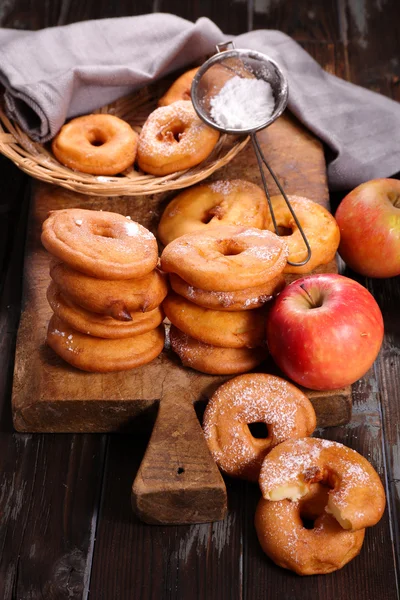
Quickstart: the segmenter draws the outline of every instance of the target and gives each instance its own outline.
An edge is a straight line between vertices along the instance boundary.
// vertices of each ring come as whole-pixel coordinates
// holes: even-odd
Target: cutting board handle
[[[142,521],[154,524],[176,524],[209,522],[223,519],[227,509],[226,488],[218,469],[209,451],[191,399],[187,390],[173,386],[160,401],[157,419],[146,452],[132,487],[132,507]]]

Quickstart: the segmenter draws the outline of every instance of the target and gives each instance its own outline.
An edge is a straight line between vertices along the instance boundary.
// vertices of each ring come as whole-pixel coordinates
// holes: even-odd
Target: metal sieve
[[[288,261],[291,266],[302,266],[310,260],[311,254],[310,245],[286,194],[277,177],[268,163],[263,153],[256,135],[256,132],[267,127],[272,123],[282,114],[286,107],[288,98],[288,83],[282,71],[275,61],[260,52],[249,50],[235,49],[232,41],[216,45],[217,53],[204,63],[197,72],[193,80],[191,91],[191,99],[197,114],[206,124],[226,134],[241,135],[245,134],[250,136],[257,160],[276,235],[280,235],[273,209],[263,166],[265,165],[285,201],[292,216],[299,230],[307,249],[307,256],[303,261],[296,263]],[[212,115],[212,101],[221,91],[230,79],[238,76],[243,79],[254,79],[263,80],[271,85],[275,104],[272,114],[251,124],[251,128],[230,128],[224,127],[217,123]]]

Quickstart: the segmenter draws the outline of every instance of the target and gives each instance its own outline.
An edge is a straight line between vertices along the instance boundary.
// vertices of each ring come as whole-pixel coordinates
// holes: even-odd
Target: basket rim
[[[202,181],[227,164],[247,145],[250,136],[233,137],[227,134],[221,135],[217,144],[209,156],[197,166],[160,177],[142,173],[134,169],[117,176],[106,176],[92,175],[75,171],[59,163],[48,149],[46,144],[35,142],[24,132],[18,124],[6,115],[3,102],[0,103],[0,152],[15,163],[17,167],[35,179],[87,195],[108,196],[139,196],[161,193],[185,188]],[[125,95],[93,112],[98,113],[110,113],[118,116],[125,111],[138,108],[143,111],[153,105],[160,94],[156,92],[162,84],[162,80],[144,87],[130,94]],[[140,130],[140,124],[131,122],[132,128]]]

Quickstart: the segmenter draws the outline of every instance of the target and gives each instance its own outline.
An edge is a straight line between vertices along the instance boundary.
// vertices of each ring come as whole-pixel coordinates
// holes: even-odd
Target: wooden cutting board
[[[182,367],[174,354],[167,350],[150,364],[135,370],[120,373],[98,374],[85,373],[71,367],[58,358],[45,343],[46,328],[51,312],[46,300],[46,291],[49,281],[49,256],[40,244],[41,225],[50,210],[73,207],[109,210],[130,216],[155,233],[160,216],[172,195],[105,198],[86,196],[35,181],[31,202],[25,261],[23,305],[17,343],[12,403],[15,429],[26,432],[111,432],[132,431],[151,426],[155,422],[150,443],[133,488],[133,503],[140,516],[149,522],[170,523],[211,521],[223,517],[226,507],[226,493],[223,481],[209,454],[194,408],[195,403],[207,400],[220,383],[231,377],[206,375]],[[287,114],[258,135],[263,151],[287,192],[306,196],[328,208],[329,200],[324,156],[321,144],[292,117]],[[351,389],[344,389],[327,392],[306,391],[315,408],[319,427],[343,424],[349,420],[351,413]],[[261,180],[252,148],[250,144],[228,165],[213,175],[212,179],[245,178],[260,185]],[[324,272],[337,272],[337,264],[333,262],[318,270]],[[270,372],[271,364],[257,369]],[[278,192],[271,183],[272,194]]]

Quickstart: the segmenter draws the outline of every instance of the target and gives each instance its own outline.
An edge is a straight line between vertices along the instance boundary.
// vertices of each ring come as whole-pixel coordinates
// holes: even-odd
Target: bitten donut
[[[265,194],[256,184],[243,180],[224,181],[223,180],[195,186],[178,194],[167,206],[161,218],[158,230],[158,237],[165,246],[181,235],[195,231],[206,230],[212,227],[223,225],[237,225],[262,229],[266,219],[268,209]]]
[[[193,304],[177,294],[169,293],[162,304],[166,315],[173,325],[190,336],[204,343],[227,348],[252,348],[264,345],[265,335],[266,312],[262,309],[257,309],[250,311],[225,312],[206,309]]]
[[[205,411],[203,425],[205,436],[210,450],[219,467],[228,475],[257,482],[263,459],[272,448],[289,438],[301,438],[312,434],[316,426],[316,416],[312,405],[304,393],[290,383],[276,376],[261,373],[241,375],[221,385],[211,398]],[[255,438],[248,427],[253,423],[263,423],[267,426],[268,434],[266,438]]]
[[[183,365],[204,373],[216,375],[232,375],[246,372],[258,366],[262,361],[266,359],[268,352],[266,348],[228,348],[218,347],[203,343],[187,335],[172,325],[170,329],[170,341],[172,350],[178,355]]]
[[[186,101],[179,101],[167,106],[161,107],[152,112],[143,126],[138,143],[137,161],[140,168],[146,173],[158,176],[162,176],[187,169],[199,164],[209,156],[219,139],[219,133],[202,122],[195,112],[192,104]]]
[[[199,68],[200,67],[196,67],[182,74],[171,86],[164,95],[160,98],[158,102],[158,106],[167,106],[177,101],[185,100],[186,101],[191,101],[191,87],[193,79]]]
[[[139,278],[145,276],[156,267],[158,258],[158,250],[156,240],[152,233],[139,224],[120,214],[102,211],[96,211],[75,208],[52,211],[43,224],[41,240],[45,248],[54,256],[80,272],[93,277],[112,280]]]
[[[117,117],[109,114],[93,114],[72,119],[68,124],[64,125],[52,142],[52,150],[58,161],[74,170],[96,175],[115,175],[123,171],[134,163],[137,151],[138,135],[128,123]]]
[[[122,321],[114,319],[109,316],[101,315],[89,311],[75,304],[69,299],[63,295],[55,283],[51,282],[47,291],[47,299],[54,313],[70,327],[85,334],[101,338],[112,339],[121,339],[145,333],[154,329],[160,325],[165,317],[160,307],[148,312],[140,312],[132,313],[130,321]]]
[[[175,273],[192,286],[208,291],[236,291],[251,287],[261,286],[279,275],[285,267],[288,254],[288,247],[285,241],[270,231],[260,231],[259,229],[225,225],[214,229],[190,233],[176,239],[165,248],[161,256],[161,267],[164,272]]]
[[[122,339],[103,339],[94,337],[75,331],[54,314],[49,323],[47,335],[47,343],[53,350],[57,354],[68,363],[81,370],[92,372],[110,372],[128,370],[147,364],[157,357],[163,349],[164,343],[164,329],[162,325],[144,334]]]
[[[61,262],[53,261],[50,267],[50,276],[64,295],[80,306],[92,312],[107,315],[121,321],[128,321],[132,319],[131,313],[140,311],[145,312],[151,311],[158,307],[166,296],[168,289],[165,276],[157,269],[140,279],[118,280],[110,281],[87,276]]]
[[[318,484],[312,484],[308,493],[298,501],[283,500],[274,502],[269,500],[261,499],[257,507],[255,518],[255,526],[260,544],[265,553],[278,565],[302,575],[326,574],[338,570],[359,554],[364,540],[365,530],[349,531],[342,528],[333,516],[324,512],[328,497],[329,488]],[[304,521],[309,524],[306,528]]]
[[[283,276],[279,275],[261,286],[249,288],[233,292],[206,291],[189,285],[184,280],[174,273],[170,273],[169,278],[172,289],[178,294],[197,305],[206,308],[216,310],[231,311],[250,310],[261,307],[279,293],[285,286],[285,280]]]
[[[385,506],[385,494],[379,476],[369,462],[357,452],[339,443],[315,438],[307,438],[296,440],[287,440],[274,449],[265,457],[260,474],[259,482],[263,497],[268,500],[280,500],[284,499],[297,500],[307,494],[312,483],[321,483],[330,487],[326,511],[334,517],[344,529],[358,530],[376,524],[382,516]]]
[[[284,273],[307,273],[333,260],[339,244],[340,238],[339,228],[334,218],[325,208],[306,198],[295,196],[287,196],[310,244],[311,252],[311,258],[305,265],[297,267],[288,264],[284,269]],[[281,195],[270,197],[278,227],[285,229],[288,233],[285,238],[289,248],[288,262],[300,262],[306,258],[307,250],[300,232],[282,196]],[[274,232],[274,226],[269,212],[264,227],[269,230]]]

